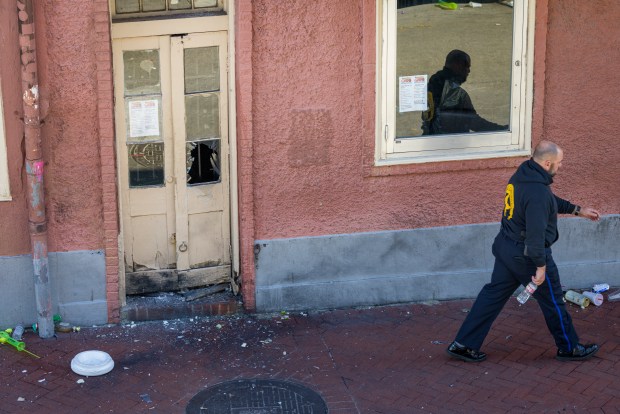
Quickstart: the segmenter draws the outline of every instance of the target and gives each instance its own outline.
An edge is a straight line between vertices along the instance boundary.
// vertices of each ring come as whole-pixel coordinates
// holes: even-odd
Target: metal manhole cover
[[[314,391],[306,387],[288,381],[252,379],[254,380],[237,380],[225,382],[208,388],[200,392],[191,399],[186,409],[186,414],[328,414],[327,406],[321,396]]]

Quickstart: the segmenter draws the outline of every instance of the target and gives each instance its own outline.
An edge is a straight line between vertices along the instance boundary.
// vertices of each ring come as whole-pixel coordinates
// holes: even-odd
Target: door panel
[[[166,193],[158,189],[150,188],[146,188],[139,191],[134,191],[129,193],[130,203],[130,213],[132,217],[156,214],[160,214],[167,215]]]
[[[227,263],[227,252],[220,240],[224,238],[224,232],[222,228],[222,214],[218,212],[194,214],[189,215],[189,259],[191,268],[211,266],[215,266]],[[205,239],[204,229],[208,229],[208,237]]]
[[[175,219],[173,205],[174,189],[167,176],[172,175],[173,152],[172,126],[170,112],[170,84],[164,80],[170,77],[170,49],[168,36],[114,40],[114,57],[115,107],[118,163],[125,269],[129,273],[139,269],[168,269],[176,263],[175,246],[167,242],[174,232]]]
[[[184,136],[184,145],[175,146],[176,177],[186,177],[186,186],[177,185],[176,200],[177,216],[177,243],[187,243],[188,249],[177,254],[177,267],[185,269],[215,265],[230,265],[229,198],[227,112],[226,32],[215,33],[195,34],[172,39],[173,72],[183,74],[172,78],[172,102],[174,107],[182,109],[174,112],[174,133],[178,143]]]
[[[227,100],[226,31],[175,36],[158,36],[113,40],[114,59],[117,147],[127,294],[163,289],[176,289],[221,281],[223,275],[230,275],[230,237],[228,135]]]
[[[132,242],[133,248],[133,254],[134,270],[149,269],[165,269],[173,267],[175,265],[169,262],[170,255],[168,254],[169,244],[166,232],[161,230],[166,228],[166,215],[146,215],[131,218],[131,224],[134,229],[138,229],[134,233],[134,238]]]

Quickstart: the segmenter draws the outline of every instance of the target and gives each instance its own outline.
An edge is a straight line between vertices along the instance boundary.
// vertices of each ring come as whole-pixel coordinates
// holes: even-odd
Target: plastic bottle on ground
[[[21,341],[24,331],[24,326],[20,324],[16,326],[12,333],[12,338],[16,340],[17,341]]]

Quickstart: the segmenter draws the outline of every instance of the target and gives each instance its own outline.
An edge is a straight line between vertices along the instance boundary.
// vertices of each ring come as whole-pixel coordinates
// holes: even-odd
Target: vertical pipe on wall
[[[21,63],[21,73],[23,97],[22,107],[23,107],[25,143],[25,161],[28,190],[29,225],[32,248],[38,329],[40,338],[51,338],[54,334],[50,282],[48,270],[47,227],[45,208],[43,174],[44,164],[41,145],[41,126],[38,85],[33,0],[17,0],[20,31],[19,39]]]

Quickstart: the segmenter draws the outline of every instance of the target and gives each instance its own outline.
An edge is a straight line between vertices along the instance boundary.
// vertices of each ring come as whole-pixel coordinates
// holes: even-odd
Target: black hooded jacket
[[[559,237],[557,226],[557,213],[564,214],[574,213],[577,206],[552,194],[550,186],[553,181],[551,175],[532,159],[521,164],[510,180],[506,189],[505,204],[501,224],[501,228],[505,235],[514,240],[525,242],[524,255],[528,256],[538,268],[546,265],[546,257],[545,248],[551,246]]]
[[[428,85],[428,91],[432,100],[429,104],[433,109],[432,116],[427,120],[423,114],[423,130],[425,135],[461,133],[505,130],[507,126],[494,123],[482,118],[476,111],[469,95],[461,86],[463,79],[449,67],[445,67],[431,76]]]

